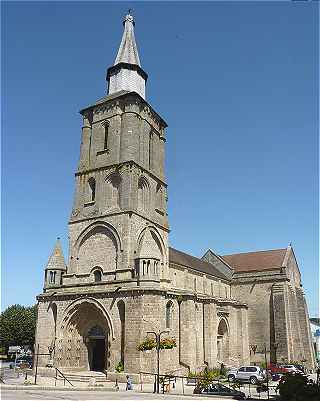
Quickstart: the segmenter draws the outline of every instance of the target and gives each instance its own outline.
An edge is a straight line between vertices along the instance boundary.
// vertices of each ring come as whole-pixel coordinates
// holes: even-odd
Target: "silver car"
[[[265,376],[264,372],[260,367],[256,366],[241,366],[243,367],[230,369],[227,372],[227,377],[230,382],[237,380],[251,383],[252,384],[257,384],[258,382],[262,382],[265,380]]]

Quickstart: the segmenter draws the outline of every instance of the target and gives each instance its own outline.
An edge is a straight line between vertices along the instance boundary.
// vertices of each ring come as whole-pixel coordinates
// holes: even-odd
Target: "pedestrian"
[[[126,390],[131,390],[133,389],[132,382],[132,381],[129,375],[126,376],[127,379]]]
[[[220,369],[220,376],[224,375],[225,371],[225,365],[222,363],[221,362]]]

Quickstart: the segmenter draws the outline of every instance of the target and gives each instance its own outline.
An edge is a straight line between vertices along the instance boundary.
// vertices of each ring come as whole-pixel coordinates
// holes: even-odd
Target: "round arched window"
[[[102,275],[100,270],[95,270],[94,273],[94,281],[96,282],[100,282],[102,279]]]

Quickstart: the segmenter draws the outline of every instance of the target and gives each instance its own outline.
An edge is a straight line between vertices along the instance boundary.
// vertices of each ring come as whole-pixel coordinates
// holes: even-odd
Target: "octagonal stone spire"
[[[124,30],[121,42],[115,61],[114,65],[122,62],[124,63],[135,64],[141,66],[137,47],[134,34],[134,26],[135,24],[133,16],[129,14],[125,16],[123,23]]]
[[[61,270],[65,271],[66,270],[66,266],[61,245],[60,240],[58,237],[53,251],[50,257],[49,258],[46,268],[46,270]]]
[[[108,69],[106,78],[108,83],[108,94],[112,94],[123,90],[138,93],[141,97],[145,99],[145,85],[148,77],[144,70],[141,67],[139,56],[134,34],[134,28],[135,24],[133,16],[129,13],[125,17],[123,22],[124,30],[119,49],[113,66]]]

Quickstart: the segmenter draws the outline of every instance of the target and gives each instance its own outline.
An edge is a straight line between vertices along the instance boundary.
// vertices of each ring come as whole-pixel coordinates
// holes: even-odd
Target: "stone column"
[[[136,160],[139,154],[139,133],[138,131],[139,127],[138,120],[137,116],[133,113],[127,113],[122,114],[121,134],[120,143],[120,162],[131,160]]]
[[[288,341],[289,337],[287,322],[287,314],[285,297],[285,287],[283,283],[279,283],[272,286],[272,299],[274,322],[274,332],[275,342],[278,343],[277,354],[277,361],[280,362],[283,357],[285,361],[289,359],[289,345]]]
[[[160,167],[159,174],[161,179],[164,180],[165,175],[164,168],[165,150],[165,139],[164,137],[160,137],[159,144],[159,169]]]
[[[182,301],[180,307],[180,362],[184,365],[188,366],[191,371],[195,370],[196,366],[196,344],[195,321],[195,305],[193,299],[187,299],[189,300]]]
[[[141,296],[129,296],[126,301],[126,314],[125,335],[126,341],[124,359],[125,359],[124,363],[126,372],[137,373],[141,370],[141,357],[142,359],[141,351],[138,350],[137,347],[142,341],[146,334],[143,330],[143,323],[141,317],[144,315],[143,300]]]
[[[216,326],[216,314],[215,305],[211,303],[206,303],[203,305],[204,325],[204,360],[211,368],[215,366],[216,357],[217,335],[215,328]]]
[[[80,153],[79,170],[82,170],[90,168],[89,167],[90,160],[89,159],[90,149],[91,125],[89,118],[89,117],[86,113],[83,117],[82,137],[81,140]]]
[[[302,342],[303,347],[304,351],[304,356],[307,361],[307,365],[309,369],[315,369],[315,360],[314,349],[313,349],[310,325],[309,317],[305,298],[304,293],[302,288],[296,288],[297,300],[299,318],[300,322]]]

